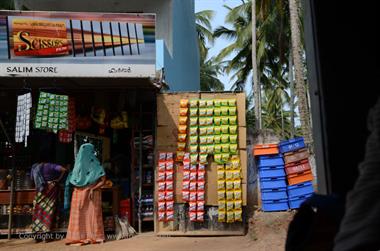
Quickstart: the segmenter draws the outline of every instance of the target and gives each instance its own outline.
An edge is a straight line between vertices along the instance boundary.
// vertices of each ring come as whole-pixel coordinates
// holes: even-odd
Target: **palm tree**
[[[261,92],[260,83],[258,82],[257,63],[257,59],[256,50],[257,52],[256,43],[257,43],[256,38],[256,0],[252,0],[251,9],[252,7],[251,14],[251,19],[252,39],[251,43],[252,45],[251,49],[252,53],[252,67],[253,73],[252,71],[253,79],[253,88],[254,92],[255,110],[256,124],[256,128],[260,130],[262,127],[261,103]]]
[[[212,44],[214,42],[214,38],[212,30],[211,21],[214,16],[214,11],[210,10],[206,10],[195,13],[196,25],[196,30],[198,38],[198,43],[200,54],[201,61],[202,60],[206,60],[208,49],[206,44],[208,42]]]
[[[218,75],[223,73],[222,72],[220,64],[216,62],[214,58],[212,58],[206,61],[201,61],[201,66],[200,64],[201,69],[200,74],[200,87],[201,91],[220,91],[224,90],[224,84],[219,80]]]

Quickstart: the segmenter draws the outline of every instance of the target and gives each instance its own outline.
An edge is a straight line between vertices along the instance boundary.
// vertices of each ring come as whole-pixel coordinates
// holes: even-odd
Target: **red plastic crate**
[[[307,149],[305,148],[303,148],[293,152],[289,152],[284,154],[284,158],[285,164],[288,164],[298,162],[302,160],[308,159],[309,157],[309,153]]]
[[[307,170],[309,171],[300,172],[300,173],[291,174],[287,176],[289,185],[293,185],[313,180],[313,176],[311,170]]]
[[[311,168],[311,167],[308,160],[307,159],[298,162],[285,165],[285,170],[287,175],[299,173],[304,172],[312,169]]]
[[[253,152],[254,156],[267,155],[277,154],[279,153],[279,149],[277,144],[262,144],[258,145],[255,145],[253,149]]]

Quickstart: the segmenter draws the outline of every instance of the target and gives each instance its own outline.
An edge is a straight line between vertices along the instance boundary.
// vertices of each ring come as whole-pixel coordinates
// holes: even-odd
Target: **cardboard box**
[[[243,126],[239,126],[238,131],[238,142],[239,146],[238,144],[239,149],[246,149],[247,147],[247,129],[244,125],[244,128]]]

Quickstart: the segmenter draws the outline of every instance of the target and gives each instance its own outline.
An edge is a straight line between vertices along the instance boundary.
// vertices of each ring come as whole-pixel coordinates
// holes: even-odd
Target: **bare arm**
[[[96,189],[100,188],[105,184],[106,178],[107,177],[103,176],[99,179],[101,180],[92,188],[92,190],[96,190]]]

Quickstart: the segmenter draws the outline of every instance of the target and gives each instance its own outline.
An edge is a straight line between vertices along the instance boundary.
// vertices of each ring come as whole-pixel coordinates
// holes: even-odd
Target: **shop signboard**
[[[156,60],[155,43],[155,14],[149,14],[73,12],[24,12],[0,11],[0,76],[33,77],[118,77],[147,78],[155,76],[155,64]]]

